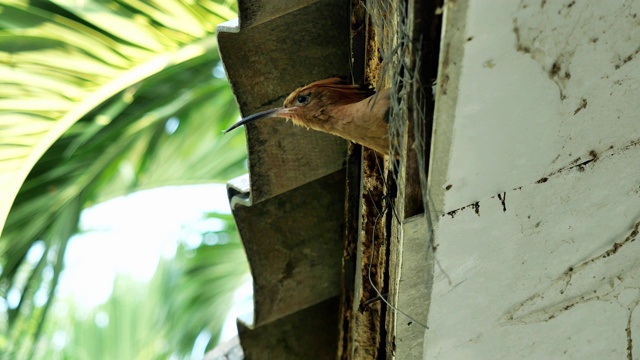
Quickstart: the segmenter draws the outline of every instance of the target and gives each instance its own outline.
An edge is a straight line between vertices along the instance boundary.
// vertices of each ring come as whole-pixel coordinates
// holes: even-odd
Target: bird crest
[[[316,99],[318,104],[331,104],[335,106],[345,105],[355,103],[365,99],[374,94],[374,91],[366,85],[355,85],[350,83],[343,78],[337,77],[325,79],[314,82],[298,89],[289,95],[285,101],[283,106],[288,107],[304,105]]]

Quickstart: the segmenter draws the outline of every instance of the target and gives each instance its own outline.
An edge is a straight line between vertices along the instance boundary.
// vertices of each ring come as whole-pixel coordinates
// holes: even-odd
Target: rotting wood
[[[400,49],[400,53],[387,55],[393,58],[391,63],[396,79],[391,79],[392,85],[398,98],[397,115],[394,120],[401,123],[390,133],[397,136],[397,149],[400,160],[397,172],[390,172],[397,184],[398,192],[394,207],[395,211],[389,233],[390,254],[389,265],[389,300],[393,306],[397,306],[399,281],[402,276],[400,269],[403,256],[403,235],[401,228],[406,220],[427,210],[426,182],[430,153],[430,141],[433,118],[434,102],[431,91],[432,79],[436,79],[440,42],[441,17],[437,10],[442,5],[442,1],[428,2],[416,0],[409,0],[405,2],[395,2],[395,11],[393,24],[396,28],[391,37],[382,41],[385,47]],[[408,324],[412,321],[390,309],[387,314],[386,322],[387,334],[386,358],[391,359],[396,356],[397,323]],[[433,264],[426,259],[433,255],[430,246],[430,235],[423,233],[425,262]],[[425,329],[414,323],[414,331],[418,337]],[[430,278],[433,269],[423,269],[426,273],[419,278]],[[423,354],[411,352],[412,358],[421,359]],[[428,299],[424,299],[424,306],[428,306]],[[400,309],[411,314],[410,309]]]
[[[390,164],[380,157],[376,159],[374,152],[363,149],[362,173],[358,204],[353,203],[355,187],[355,173],[349,172],[348,198],[350,202],[347,207],[347,221],[354,226],[355,206],[359,207],[358,229],[359,237],[355,250],[353,242],[355,228],[348,225],[343,266],[343,286],[340,333],[339,359],[382,358],[393,358],[395,347],[395,313],[381,300],[369,281],[369,266],[372,254],[371,273],[372,281],[382,294],[389,292],[388,298],[395,304],[396,298],[395,290],[400,273],[398,267],[402,241],[398,221],[423,212],[423,203],[420,172],[426,173],[433,108],[430,86],[437,68],[440,18],[435,9],[442,1],[426,4],[416,0],[406,1],[400,0],[391,2],[379,0],[368,3],[366,10],[366,28],[362,23],[363,8],[361,2],[352,2],[352,57],[356,64],[352,75],[357,82],[365,80],[375,85],[382,84],[382,89],[393,85],[393,81],[399,77],[401,84],[396,93],[411,93],[419,83],[428,84],[426,101],[416,104],[413,96],[404,95],[396,116],[409,126],[404,126],[398,137],[399,161]],[[420,105],[420,112],[428,115],[424,120],[419,158],[414,150],[415,143],[412,108]],[[397,46],[399,33],[406,34],[417,41],[408,47],[411,51],[405,52]],[[401,61],[390,62],[388,58],[393,46],[401,54]],[[416,59],[416,47],[431,52]],[[389,195],[398,203],[392,208],[388,203]],[[395,12],[401,8],[407,18]],[[355,276],[350,278],[348,273],[353,270]],[[417,82],[413,82],[412,76],[420,78]],[[355,161],[350,157],[350,165]]]

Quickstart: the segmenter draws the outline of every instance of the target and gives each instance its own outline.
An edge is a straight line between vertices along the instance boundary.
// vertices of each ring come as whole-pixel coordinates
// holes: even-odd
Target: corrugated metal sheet
[[[281,119],[271,119],[246,126],[250,176],[234,180],[228,186],[233,213],[246,250],[254,279],[255,321],[251,327],[240,322],[240,338],[246,358],[295,359],[301,358],[330,359],[335,357],[337,345],[337,312],[344,229],[346,140],[298,127]],[[228,77],[242,113],[246,115],[281,105],[287,95],[299,86],[322,78],[350,74],[349,3],[338,0],[310,1],[239,1],[239,21],[221,25],[218,36],[219,47]]]

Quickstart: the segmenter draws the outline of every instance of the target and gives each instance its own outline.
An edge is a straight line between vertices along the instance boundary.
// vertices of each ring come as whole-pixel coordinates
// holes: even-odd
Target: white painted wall
[[[447,2],[437,98],[430,184],[438,219],[435,231],[437,248],[436,257],[441,267],[436,267],[423,355],[427,359],[638,359],[640,351],[632,346],[640,343],[640,311],[634,312],[640,300],[640,241],[635,241],[640,221],[640,1],[537,0],[509,1],[456,0]]]

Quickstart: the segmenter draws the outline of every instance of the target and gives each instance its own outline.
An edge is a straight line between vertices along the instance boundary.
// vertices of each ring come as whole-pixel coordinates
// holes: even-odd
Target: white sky
[[[200,233],[193,230],[189,231],[189,227],[202,219],[205,212],[230,212],[225,186],[219,184],[169,187],[143,191],[108,201],[85,210],[81,217],[81,229],[87,231],[73,238],[69,243],[65,257],[65,269],[61,276],[57,296],[70,297],[76,300],[81,307],[91,308],[107,300],[111,292],[116,273],[128,274],[138,280],[146,281],[151,278],[161,257],[173,257],[179,238],[186,238],[187,243],[197,246],[200,242]],[[251,292],[252,288],[250,282],[239,289],[236,299],[241,303],[233,311],[226,323],[222,341],[235,336],[235,317],[252,310]],[[210,226],[217,226],[215,220]]]

